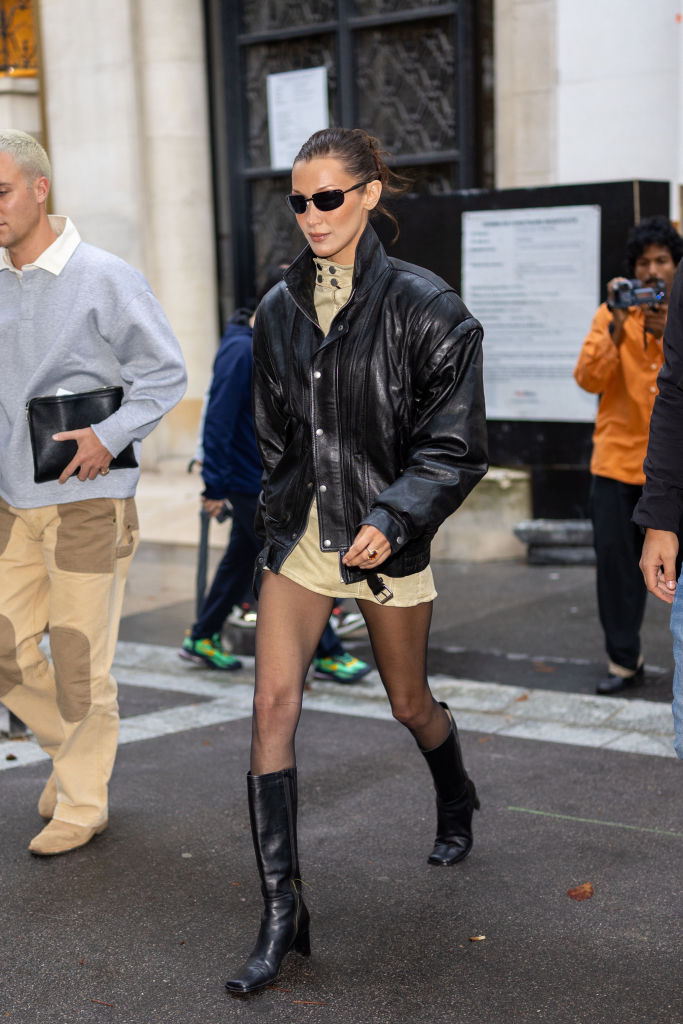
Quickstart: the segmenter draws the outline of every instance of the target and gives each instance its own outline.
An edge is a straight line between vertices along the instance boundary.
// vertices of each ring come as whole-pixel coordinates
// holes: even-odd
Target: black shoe
[[[264,909],[256,945],[243,967],[225,983],[228,993],[242,995],[262,989],[276,980],[282,961],[290,949],[304,956],[310,956],[309,913],[301,897],[301,881],[298,860],[296,825],[297,807],[296,768],[259,776],[247,775],[252,834],[264,901]]]
[[[644,681],[644,666],[641,664],[635,672],[630,676],[624,677],[611,673],[608,674],[606,678],[597,684],[596,689],[596,693],[600,695],[615,695],[634,686],[642,685]]]
[[[473,810],[481,808],[474,784],[465,770],[456,726],[448,707],[444,702],[440,702],[452,722],[449,734],[441,745],[431,750],[421,749],[432,775],[436,792],[437,830],[433,851],[428,858],[429,865],[451,866],[465,859],[469,854],[473,846],[472,824]]]
[[[473,782],[468,777],[462,796],[458,799],[447,803],[437,798],[437,833],[432,853],[428,857],[428,864],[440,866],[451,866],[465,859],[471,851],[473,843],[472,830],[472,821],[473,811],[480,808],[480,802]]]

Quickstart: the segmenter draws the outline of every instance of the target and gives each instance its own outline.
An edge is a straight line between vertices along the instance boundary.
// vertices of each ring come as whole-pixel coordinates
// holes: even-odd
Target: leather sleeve
[[[482,327],[470,315],[462,319],[463,305],[454,293],[443,293],[422,312],[423,329],[415,345],[414,415],[411,427],[409,457],[399,478],[379,494],[363,522],[376,527],[386,536],[394,552],[415,537],[434,534],[443,521],[461,505],[467,495],[487,471],[487,437],[482,372]]]
[[[252,396],[257,445],[263,466],[262,490],[259,496],[255,525],[256,533],[263,538],[266,534],[264,519],[264,491],[269,475],[278,462],[283,452],[287,420],[283,407],[283,395],[282,384],[275,372],[270,355],[266,330],[266,318],[260,306],[256,314],[253,332],[253,363]]]
[[[658,394],[655,401],[650,424],[649,442],[644,467],[646,478],[643,494],[635,509],[633,520],[640,526],[677,532],[683,511],[683,261],[677,271],[669,302],[667,322],[663,341],[665,361],[658,378]]]

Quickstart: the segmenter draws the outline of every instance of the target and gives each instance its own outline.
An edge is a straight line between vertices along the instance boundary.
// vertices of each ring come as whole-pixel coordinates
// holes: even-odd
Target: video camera
[[[650,285],[645,285],[637,279],[624,279],[613,285],[612,296],[608,304],[608,309],[626,309],[633,306],[642,306],[646,305],[655,308],[662,302],[666,294],[666,285],[663,280],[657,279]]]

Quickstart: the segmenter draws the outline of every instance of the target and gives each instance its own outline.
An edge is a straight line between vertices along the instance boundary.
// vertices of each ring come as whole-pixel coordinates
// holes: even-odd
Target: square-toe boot
[[[480,804],[474,784],[465,770],[456,724],[448,707],[444,702],[439,702],[449,716],[451,726],[448,736],[438,747],[428,750],[420,748],[432,775],[436,792],[437,822],[437,832],[433,850],[428,859],[428,863],[441,866],[449,866],[463,860],[470,853],[473,844],[472,823],[473,811],[480,808]]]
[[[245,994],[259,990],[275,981],[285,955],[292,949],[304,956],[310,955],[309,914],[302,898],[296,834],[297,792],[296,768],[263,775],[248,774],[247,781],[252,836],[264,902],[264,909],[255,947],[242,968],[225,983],[230,994]]]

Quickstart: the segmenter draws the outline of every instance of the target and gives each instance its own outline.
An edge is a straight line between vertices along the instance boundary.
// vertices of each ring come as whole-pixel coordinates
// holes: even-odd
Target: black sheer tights
[[[333,608],[333,599],[312,592],[283,576],[266,571],[263,575],[259,595],[256,640],[256,665],[251,757],[251,773],[260,775],[295,766],[295,734],[300,715],[304,681],[315,650]]]
[[[432,602],[404,608],[363,600],[357,602],[366,622],[376,664],[389,699],[394,717],[409,729],[422,749],[429,750],[441,744],[446,738],[450,729],[450,721],[445,711],[433,698],[427,680],[427,646],[432,613]]]
[[[256,675],[252,737],[251,772],[260,775],[295,766],[295,734],[300,716],[304,680],[316,647],[331,612],[334,600],[310,591],[283,576],[265,572],[261,582],[256,640]],[[357,602],[366,622],[377,666],[390,701],[394,717],[409,729],[423,749],[432,749],[444,741],[450,728],[448,717],[432,696],[426,677],[426,652],[432,609],[430,602],[409,608],[394,608],[365,600]]]

